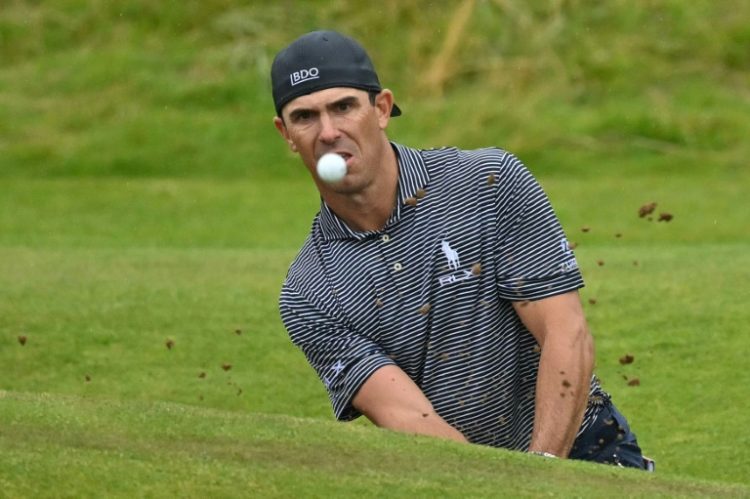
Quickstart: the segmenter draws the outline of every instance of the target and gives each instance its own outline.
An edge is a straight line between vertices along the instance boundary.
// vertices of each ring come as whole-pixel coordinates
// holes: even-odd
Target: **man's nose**
[[[330,115],[323,113],[320,118],[320,124],[321,128],[320,130],[319,139],[323,142],[329,144],[335,142],[339,138],[341,134],[337,126],[336,122]]]

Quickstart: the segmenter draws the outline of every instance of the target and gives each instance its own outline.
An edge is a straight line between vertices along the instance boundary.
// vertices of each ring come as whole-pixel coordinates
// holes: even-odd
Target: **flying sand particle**
[[[419,313],[422,315],[427,315],[429,312],[431,308],[431,305],[428,303],[419,308]]]
[[[19,335],[18,338],[18,342],[23,346],[26,344],[27,340],[27,336],[23,335]]]
[[[168,339],[165,343],[166,347],[170,350],[173,348],[175,343],[174,342],[172,339]]]
[[[640,381],[639,378],[633,378],[628,381],[628,386],[638,386],[640,385]]]
[[[416,206],[417,202],[418,202],[417,198],[413,197],[408,197],[410,198],[405,199],[404,204],[411,206]]]
[[[223,366],[221,366],[223,370],[228,371],[232,369],[232,365],[227,363],[223,364],[221,365]]]
[[[640,218],[643,218],[652,213],[655,209],[657,205],[657,203],[655,202],[651,202],[643,205],[640,207],[638,213]]]
[[[200,378],[205,378],[206,376],[206,372],[203,371],[198,374],[199,379]]]
[[[602,260],[598,260],[597,263],[598,266],[604,266],[605,262]]]
[[[634,356],[630,354],[625,355],[619,359],[619,361],[621,365],[625,365],[633,363],[634,359]]]
[[[494,174],[490,174],[487,179],[487,184],[490,185],[494,185],[496,181],[495,175]]]
[[[421,199],[425,197],[427,193],[425,189],[419,188],[418,190],[417,188],[416,195],[417,199]]]
[[[581,229],[582,232],[587,233],[591,230],[590,227],[586,226],[583,226]]]
[[[673,215],[665,212],[666,213],[660,213],[660,214],[657,221],[660,222],[665,221],[663,222],[668,222],[672,220],[673,219]]]
[[[594,305],[597,303],[597,300],[593,298],[590,298],[588,301],[589,304]]]
[[[482,268],[481,263],[477,263],[472,266],[472,268],[471,273],[474,275],[480,275],[481,273]]]

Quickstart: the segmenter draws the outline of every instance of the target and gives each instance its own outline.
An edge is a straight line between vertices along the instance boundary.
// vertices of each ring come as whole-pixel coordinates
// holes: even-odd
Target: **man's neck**
[[[379,231],[386,225],[394,209],[396,201],[398,184],[398,166],[396,154],[387,140],[381,158],[381,163],[377,168],[377,172],[372,183],[359,192],[351,194],[342,194],[332,193],[323,196],[326,203],[336,215],[344,221],[351,229],[359,232],[370,231]]]

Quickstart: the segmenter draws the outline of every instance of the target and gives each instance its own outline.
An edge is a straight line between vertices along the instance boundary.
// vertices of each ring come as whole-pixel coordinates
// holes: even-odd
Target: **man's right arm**
[[[438,437],[463,442],[468,442],[464,435],[450,425],[434,411],[432,404],[407,374],[396,365],[386,365],[375,371],[363,384],[352,401],[352,405],[369,419],[376,426],[396,431]]]

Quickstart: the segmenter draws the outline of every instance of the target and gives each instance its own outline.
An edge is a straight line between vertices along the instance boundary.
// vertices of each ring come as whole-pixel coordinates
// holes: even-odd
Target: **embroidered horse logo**
[[[441,248],[444,254],[448,261],[448,265],[450,269],[454,270],[458,270],[460,263],[459,256],[458,252],[452,249],[447,241],[443,240],[441,244]]]

